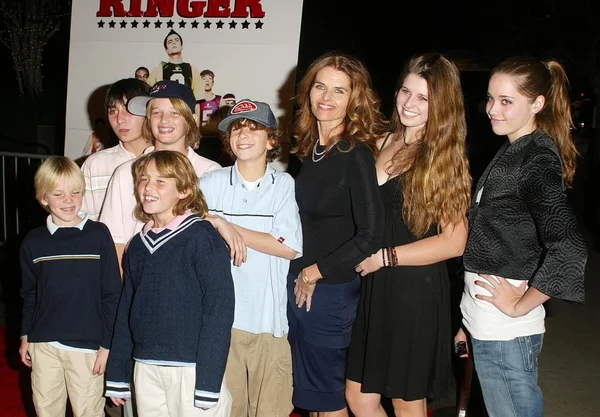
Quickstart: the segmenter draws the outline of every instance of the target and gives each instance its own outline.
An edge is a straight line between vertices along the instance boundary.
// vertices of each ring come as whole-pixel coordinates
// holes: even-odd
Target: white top
[[[526,315],[518,318],[513,318],[506,315],[499,310],[492,304],[487,301],[476,299],[474,294],[491,295],[487,290],[474,284],[475,280],[484,280],[479,275],[471,272],[465,272],[465,287],[460,306],[463,317],[463,324],[473,338],[480,340],[496,341],[511,340],[517,337],[545,333],[545,310],[543,305],[538,306]],[[521,285],[523,281],[519,280],[507,279],[509,283],[515,286]]]
[[[298,252],[297,257],[302,256],[302,231],[298,207],[295,198],[295,186],[293,178],[288,173],[278,173],[268,164],[265,174],[253,189],[249,190],[238,169],[237,162],[234,166],[220,169],[207,174],[200,179],[200,186],[206,198],[210,214],[218,215],[230,222],[251,230],[270,234],[281,243]],[[235,311],[233,328],[256,334],[267,333],[280,337],[288,332],[286,287],[290,260],[263,253],[247,247],[247,261],[239,267],[232,265],[232,274],[235,292]]]
[[[476,294],[491,296],[486,289],[475,284],[475,280],[486,280],[477,274],[465,270],[464,280],[465,286],[460,305],[463,317],[463,324],[473,338],[480,340],[496,341],[509,340],[519,337],[545,333],[545,310],[543,305],[538,306],[526,315],[518,318],[513,318],[504,314],[493,305],[487,301],[475,298]],[[514,286],[520,286],[523,281],[506,278],[507,282]],[[477,204],[481,199],[484,187],[482,187],[475,198]]]
[[[96,221],[98,219],[111,176],[118,166],[128,161],[137,158],[134,154],[126,150],[120,142],[118,145],[98,152],[91,155],[87,158],[82,166],[85,180],[85,192],[82,203],[82,210],[89,214],[91,219]]]
[[[100,216],[100,221],[106,224],[110,232],[113,239],[116,244],[127,244],[130,239],[136,234],[141,231],[144,223],[138,220],[134,216],[134,210],[137,203],[136,201],[135,194],[132,171],[133,159],[122,164],[116,169],[110,182]],[[188,157],[194,168],[199,178],[205,173],[217,169],[221,167],[218,163],[198,155],[192,148],[188,148]],[[146,154],[153,151],[155,147],[149,147],[143,152]]]

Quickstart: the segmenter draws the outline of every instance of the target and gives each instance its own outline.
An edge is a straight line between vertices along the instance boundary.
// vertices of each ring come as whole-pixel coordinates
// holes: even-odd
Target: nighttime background
[[[468,150],[473,178],[477,179],[504,139],[493,134],[483,108],[489,70],[511,55],[532,55],[543,59],[553,57],[563,62],[570,80],[577,127],[575,138],[581,157],[575,186],[569,195],[582,222],[593,235],[598,236],[598,170],[600,129],[591,129],[596,99],[600,92],[600,0],[504,0],[500,2],[487,2],[479,0],[429,1],[375,0],[355,1],[333,0],[304,0],[297,73],[298,81],[310,63],[322,53],[333,50],[349,53],[363,60],[372,75],[374,86],[382,100],[382,109],[386,115],[391,116],[397,78],[406,60],[415,53],[437,51],[451,58],[460,68],[468,122]],[[70,2],[65,0],[0,0],[0,65],[2,77],[0,108],[0,151],[63,154],[69,47]],[[18,237],[6,242],[0,252],[3,298],[6,308],[6,321],[19,322],[19,283],[7,277],[18,276],[18,265],[12,262],[20,243]],[[42,60],[33,82],[42,80],[40,95],[21,94],[16,75],[14,57],[24,61],[40,52]],[[30,197],[19,209],[28,227],[37,226],[45,214]],[[31,175],[28,179],[5,184],[14,195],[31,194]],[[39,139],[40,126],[49,126],[55,140]],[[51,35],[46,41],[38,37],[41,26]],[[48,14],[42,19],[33,10],[46,10]],[[22,14],[15,22],[10,15],[19,10]],[[14,329],[16,337],[6,339],[18,341],[18,328]]]

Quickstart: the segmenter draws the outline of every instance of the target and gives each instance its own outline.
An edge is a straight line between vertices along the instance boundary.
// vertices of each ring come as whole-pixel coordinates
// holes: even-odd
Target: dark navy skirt
[[[317,284],[312,300],[311,311],[307,312],[305,306],[299,309],[295,303],[294,290],[296,275],[288,274],[288,300],[289,340],[291,345],[294,383],[293,402],[296,407],[311,411],[337,411],[346,407],[345,394],[345,378],[347,351],[351,339],[352,327],[355,318],[360,295],[360,275],[350,282],[341,284]]]

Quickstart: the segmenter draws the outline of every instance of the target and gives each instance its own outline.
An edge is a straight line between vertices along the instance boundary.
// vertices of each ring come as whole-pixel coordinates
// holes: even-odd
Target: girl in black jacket
[[[587,254],[586,246],[565,193],[573,180],[577,153],[571,137],[570,103],[565,71],[557,61],[542,62],[533,58],[516,57],[507,60],[493,70],[488,89],[487,111],[494,133],[509,137],[480,178],[469,215],[469,235],[464,255],[465,289],[461,304],[464,328],[470,333],[473,357],[490,417],[539,417],[544,415],[542,393],[537,381],[538,357],[542,347],[545,314],[543,304],[551,297],[582,303],[584,298],[584,273]],[[461,329],[455,338],[455,342],[467,340],[465,331]]]

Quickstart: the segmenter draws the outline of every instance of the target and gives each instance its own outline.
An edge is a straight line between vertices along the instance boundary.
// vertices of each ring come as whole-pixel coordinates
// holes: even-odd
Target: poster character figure
[[[148,83],[148,81],[150,73],[147,67],[142,66],[138,68],[137,68],[135,72],[135,78],[145,82]]]
[[[97,152],[104,149],[104,141],[106,141],[108,132],[105,120],[100,117],[95,120],[94,125],[94,129],[92,133],[89,137],[83,149],[82,156],[87,156]]]
[[[202,79],[203,90],[203,97],[197,101],[197,112],[200,122],[200,127],[204,127],[208,125],[210,120],[218,111],[222,104],[222,99],[220,95],[216,95],[213,91],[214,81],[215,77],[214,72],[208,69],[204,69],[200,74]]]
[[[236,98],[234,94],[232,93],[226,93],[226,94],[222,96],[221,102],[221,106],[219,110],[219,120],[223,120],[227,117],[228,113],[236,104]]]
[[[190,64],[183,61],[182,53],[183,49],[183,38],[175,31],[171,29],[164,40],[163,45],[168,57],[168,62],[162,61],[157,67],[153,69],[149,76],[148,81],[149,85],[154,85],[157,81],[168,80],[175,81],[184,84],[192,89],[196,98],[199,99],[203,98],[203,92],[200,72]]]
[[[236,102],[236,98],[234,94],[232,93],[226,93],[222,98],[222,105],[223,107],[228,106],[226,107],[231,107],[235,106]]]

